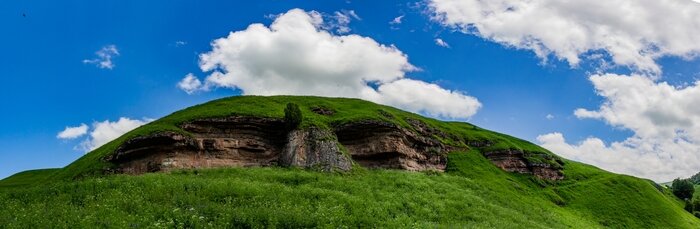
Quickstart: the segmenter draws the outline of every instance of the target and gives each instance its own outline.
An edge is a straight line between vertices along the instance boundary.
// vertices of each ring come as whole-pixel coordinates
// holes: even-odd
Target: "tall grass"
[[[65,228],[88,227],[125,228],[219,228],[224,227],[259,228],[263,227],[290,228],[320,227],[327,228],[385,227],[418,228],[452,227],[459,228],[587,228],[612,227],[645,228],[699,228],[698,221],[655,191],[653,187],[644,185],[645,181],[584,168],[574,162],[567,164],[567,172],[592,176],[590,182],[573,183],[544,183],[529,176],[506,173],[494,166],[477,151],[465,153],[452,153],[446,173],[425,173],[390,170],[370,170],[358,169],[349,173],[327,173],[286,168],[240,168],[189,170],[133,176],[121,175],[91,178],[70,182],[61,181],[40,185],[0,189],[0,225],[10,228]],[[607,179],[611,182],[598,182]]]

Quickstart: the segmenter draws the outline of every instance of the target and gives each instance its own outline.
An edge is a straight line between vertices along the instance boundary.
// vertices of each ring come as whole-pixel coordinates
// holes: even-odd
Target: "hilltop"
[[[523,140],[484,129],[465,122],[446,122],[428,118],[394,108],[356,99],[294,96],[240,96],[216,100],[179,111],[140,127],[89,153],[64,168],[22,172],[0,181],[0,224],[12,227],[67,227],[100,225],[108,227],[264,227],[333,227],[343,225],[353,227],[429,227],[442,226],[500,228],[587,228],[610,227],[655,228],[699,228],[700,221],[682,209],[684,204],[652,181],[607,172],[591,166],[561,158],[541,147]],[[289,103],[297,104],[302,117],[297,126],[289,127],[284,110]]]

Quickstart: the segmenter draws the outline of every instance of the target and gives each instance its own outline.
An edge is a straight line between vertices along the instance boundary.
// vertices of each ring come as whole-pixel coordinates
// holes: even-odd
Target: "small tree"
[[[691,201],[692,206],[695,211],[700,211],[700,198],[698,196],[694,196]]]
[[[689,199],[685,199],[685,204],[684,209],[688,212],[693,213],[693,206],[690,200]]]
[[[684,200],[688,200],[692,199],[694,191],[694,187],[691,181],[686,179],[675,179],[672,183],[671,189],[674,195],[675,195],[679,198]]]
[[[285,109],[285,123],[288,129],[294,129],[298,127],[302,120],[302,114],[297,104],[293,103],[288,103]]]

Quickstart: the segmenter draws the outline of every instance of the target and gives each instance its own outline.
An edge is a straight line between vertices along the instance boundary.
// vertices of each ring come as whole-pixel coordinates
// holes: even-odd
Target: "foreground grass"
[[[312,227],[389,227],[432,228],[436,227],[505,228],[595,228],[603,227],[628,228],[699,228],[698,221],[678,207],[644,180],[612,174],[572,162],[567,164],[567,175],[588,180],[546,184],[528,176],[506,173],[495,167],[477,151],[466,153],[452,153],[447,173],[423,173],[389,170],[368,170],[358,169],[349,173],[328,173],[282,168],[240,168],[193,170],[132,176],[120,175],[69,182],[56,182],[40,185],[4,188],[0,189],[0,225],[10,228],[70,228],[81,227],[132,228],[165,228],[180,227],[209,228],[232,227],[272,227],[289,228]]]

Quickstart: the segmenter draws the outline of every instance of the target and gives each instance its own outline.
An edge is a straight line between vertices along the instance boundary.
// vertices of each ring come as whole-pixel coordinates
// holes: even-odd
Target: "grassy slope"
[[[35,170],[31,170],[25,171],[15,174],[0,181],[0,188],[13,187],[18,187],[41,183],[51,181],[51,178],[55,172],[59,171],[61,169],[39,169]]]
[[[98,159],[109,153],[124,140],[137,135],[163,130],[181,131],[176,125],[192,118],[223,116],[231,114],[282,117],[284,104],[291,101],[299,104],[304,112],[304,125],[327,127],[332,124],[364,119],[380,119],[408,127],[404,118],[420,119],[460,138],[493,141],[494,147],[518,148],[533,152],[550,153],[540,147],[515,138],[485,130],[466,123],[444,123],[391,108],[353,99],[331,99],[312,97],[238,97],[215,101],[183,110],[135,130],[89,154],[63,169],[19,174],[0,182],[0,225],[31,227],[53,226],[64,227],[101,225],[113,227],[142,226],[223,226],[227,225],[297,227],[337,225],[413,227],[433,227],[437,225],[492,228],[587,228],[606,227],[659,228],[699,228],[700,221],[682,210],[682,204],[658,190],[647,180],[609,173],[588,165],[567,161],[564,169],[567,179],[556,183],[547,183],[525,175],[506,173],[494,166],[477,151],[450,154],[447,174],[358,169],[346,174],[331,174],[283,168],[221,169],[176,172],[171,174],[148,174],[141,176],[125,176],[91,177],[70,182],[65,180],[92,174],[109,165]],[[305,108],[319,105],[334,108],[338,112],[330,118],[313,114]],[[394,119],[377,115],[379,109],[391,114]],[[20,186],[34,180],[45,184]]]

